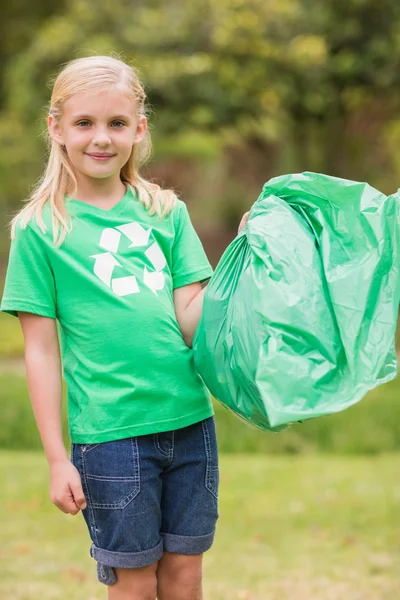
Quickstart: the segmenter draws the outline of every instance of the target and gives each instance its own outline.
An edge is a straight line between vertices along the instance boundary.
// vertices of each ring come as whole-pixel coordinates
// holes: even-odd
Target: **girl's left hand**
[[[247,223],[249,217],[250,211],[247,211],[243,216],[240,222],[238,230],[238,235],[243,228],[244,228]]]

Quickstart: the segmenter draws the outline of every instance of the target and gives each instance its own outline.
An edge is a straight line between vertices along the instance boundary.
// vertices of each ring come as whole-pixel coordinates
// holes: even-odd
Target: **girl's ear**
[[[147,130],[147,121],[146,117],[141,117],[138,122],[135,134],[134,140],[134,144],[139,144],[143,139]]]
[[[60,145],[64,145],[64,139],[62,134],[62,130],[59,122],[51,115],[49,115],[47,120],[48,130],[51,137],[54,141]]]

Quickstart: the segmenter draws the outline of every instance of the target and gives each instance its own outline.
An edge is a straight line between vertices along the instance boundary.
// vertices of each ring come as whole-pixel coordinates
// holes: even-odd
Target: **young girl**
[[[201,556],[212,545],[217,517],[218,473],[217,450],[212,404],[208,393],[194,369],[190,344],[201,313],[204,290],[201,283],[211,277],[211,268],[183,203],[169,190],[163,190],[141,177],[138,170],[149,155],[150,143],[145,112],[145,93],[133,68],[112,57],[91,57],[72,61],[60,72],[53,89],[48,123],[51,145],[48,163],[42,180],[29,201],[12,223],[12,246],[1,309],[19,317],[25,340],[25,360],[30,397],[50,469],[50,498],[61,511],[74,515],[82,510],[92,540],[91,555],[97,562],[99,580],[108,585],[109,600],[201,600]],[[59,323],[63,369],[68,391],[68,408],[72,455],[70,462],[62,437],[61,422],[62,376],[56,321]]]

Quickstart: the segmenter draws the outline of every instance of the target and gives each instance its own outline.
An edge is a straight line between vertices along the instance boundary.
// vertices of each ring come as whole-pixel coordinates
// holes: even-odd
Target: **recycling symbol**
[[[143,269],[143,283],[155,294],[164,288],[165,280],[163,270],[166,265],[166,260],[164,255],[156,241],[149,246],[149,240],[152,228],[146,229],[136,222],[131,222],[126,224],[112,228],[107,228],[102,231],[101,238],[98,245],[106,251],[90,256],[95,259],[94,268],[94,274],[104,283],[118,296],[125,296],[131,294],[140,293],[140,289],[136,276],[113,277],[113,272],[115,267],[123,267],[114,255],[118,253],[119,246],[122,235],[128,238],[131,243],[129,248],[136,247],[144,247],[148,246],[144,253],[147,258],[153,267],[153,270],[149,270],[145,265]]]

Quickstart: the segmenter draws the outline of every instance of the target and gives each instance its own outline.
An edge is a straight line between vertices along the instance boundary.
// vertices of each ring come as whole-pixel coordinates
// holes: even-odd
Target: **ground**
[[[369,457],[322,456],[277,457],[253,455],[221,456],[220,518],[214,547],[205,556],[204,572],[205,600],[400,600],[400,543],[399,510],[400,506],[399,455],[385,455]],[[2,452],[0,456],[1,502],[3,508],[0,524],[1,571],[0,596],[3,600],[97,600],[106,597],[105,588],[96,581],[93,561],[88,555],[89,541],[81,515],[74,517],[64,515],[51,505],[47,493],[47,466],[42,453]]]

